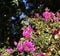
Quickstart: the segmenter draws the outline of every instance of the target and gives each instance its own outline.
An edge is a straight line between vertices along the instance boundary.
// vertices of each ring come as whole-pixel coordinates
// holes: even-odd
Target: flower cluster
[[[27,40],[28,41],[24,41],[23,44],[19,42],[17,45],[17,48],[19,52],[26,52],[35,51],[35,48],[33,43]]]
[[[46,7],[45,10],[45,12],[43,12],[42,16],[39,14],[40,13],[35,13],[35,16],[34,17],[42,18],[43,15],[44,18],[44,21],[53,20],[56,22],[58,22],[60,17],[60,13],[59,12],[55,12],[57,13],[55,14],[48,9],[48,7]]]
[[[53,15],[54,16],[52,12],[45,11],[43,14],[43,15],[45,19],[45,21],[48,21],[48,19],[52,19]]]
[[[31,32],[33,32],[34,31],[30,25],[28,27],[23,29],[23,36],[27,38],[31,38],[32,37]]]
[[[14,50],[12,48],[8,48],[4,51],[11,53],[14,53]]]

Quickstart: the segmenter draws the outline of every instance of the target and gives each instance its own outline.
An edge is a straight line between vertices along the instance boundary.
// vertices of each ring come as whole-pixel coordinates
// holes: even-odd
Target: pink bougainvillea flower
[[[56,14],[57,17],[60,17],[60,13],[58,11]]]
[[[18,45],[17,48],[19,52],[24,52],[24,47],[20,45]]]
[[[18,42],[17,48],[19,52],[24,52],[24,49],[23,44],[22,46],[20,42]]]
[[[45,19],[45,21],[48,21],[49,17],[49,12],[44,12],[43,15]]]
[[[39,17],[40,18],[42,18],[41,14]]]
[[[24,30],[23,32],[23,36],[27,38],[30,38],[31,36],[30,32],[28,30]]]
[[[58,30],[53,30],[52,33],[53,34],[55,35],[58,34]]]
[[[29,25],[28,25],[27,29],[29,32],[33,32],[34,31],[32,27]]]
[[[39,54],[34,53],[33,56],[45,56],[45,53],[37,53]]]
[[[52,32],[51,33],[55,35],[59,33],[60,29],[59,27],[58,29],[52,30]]]
[[[40,16],[39,13],[35,13],[34,18],[35,18],[37,17],[42,18],[41,14]]]
[[[11,53],[14,53],[14,50],[12,48],[8,48],[4,51]]]
[[[43,53],[38,53],[38,55],[36,56],[45,56],[45,54]]]
[[[27,39],[27,41],[23,42],[22,46],[20,43],[18,43],[17,48],[19,52],[24,52],[25,51],[26,52],[35,51],[34,45],[31,41],[30,43]]]
[[[3,54],[0,54],[0,56],[3,56]]]
[[[54,16],[54,21],[57,22],[59,21],[58,17]]]
[[[43,15],[45,19],[45,21],[49,21],[47,20],[49,19],[54,15],[52,14],[54,13],[50,12],[47,11],[43,13]]]
[[[22,35],[27,38],[30,38],[32,36],[31,33],[32,32],[34,31],[32,27],[29,25],[25,30],[24,28]]]
[[[55,14],[53,12],[49,12],[51,19]]]
[[[23,43],[24,49],[25,52],[35,51],[34,44],[32,42],[26,41]]]
[[[36,52],[35,54],[34,52],[33,56],[37,56]]]
[[[14,40],[14,45],[17,46],[17,42],[15,41]]]
[[[35,13],[35,16],[38,17],[39,17],[39,13]]]

